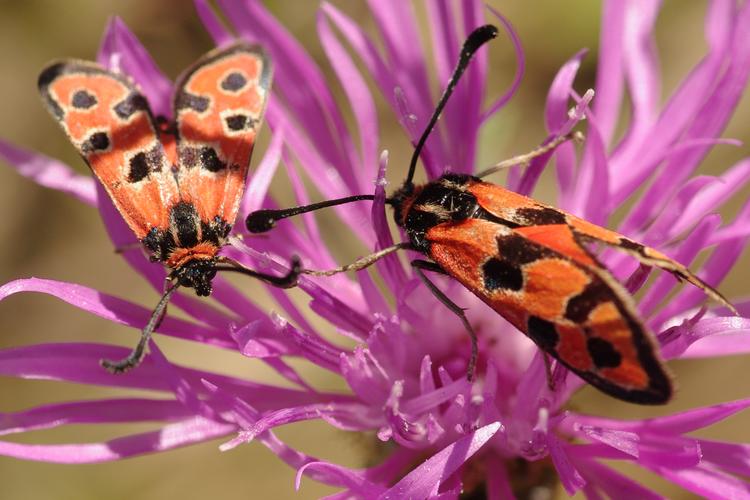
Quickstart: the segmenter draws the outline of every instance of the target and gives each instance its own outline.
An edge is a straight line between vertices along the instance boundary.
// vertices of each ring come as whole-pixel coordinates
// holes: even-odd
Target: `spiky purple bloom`
[[[117,378],[98,368],[99,357],[120,358],[125,350],[98,344],[43,344],[0,351],[0,374],[141,389],[153,392],[154,398],[76,401],[2,415],[0,433],[11,434],[71,424],[160,421],[163,429],[101,443],[37,446],[0,441],[0,453],[26,459],[71,463],[106,461],[168,449],[222,436],[233,436],[224,449],[257,439],[302,474],[344,489],[335,497],[452,498],[483,483],[489,498],[512,497],[512,462],[520,458],[556,472],[569,494],[581,489],[588,498],[658,495],[611,468],[611,461],[631,462],[697,494],[712,497],[747,497],[750,485],[750,446],[692,437],[688,435],[747,408],[750,398],[645,420],[617,420],[566,410],[563,404],[582,383],[556,369],[557,391],[548,390],[543,361],[531,343],[465,290],[449,281],[439,283],[468,313],[480,336],[481,370],[475,384],[464,379],[470,344],[462,326],[418,282],[394,255],[376,265],[395,306],[364,270],[352,280],[345,276],[303,281],[301,288],[311,297],[310,308],[358,345],[352,352],[324,339],[282,291],[269,289],[285,314],[268,314],[219,277],[212,298],[233,313],[220,312],[185,294],[174,301],[191,319],[166,318],[159,332],[263,359],[295,387],[287,389],[172,364],[154,346],[141,367]],[[704,27],[709,50],[663,105],[659,104],[659,77],[653,42],[656,2],[609,2],[604,5],[596,95],[578,96],[572,87],[583,51],[562,66],[549,91],[545,119],[550,136],[568,130],[585,116],[587,139],[580,157],[569,143],[555,153],[560,206],[601,224],[625,202],[634,202],[619,231],[661,249],[687,265],[703,249],[711,250],[698,275],[715,286],[731,270],[750,237],[750,203],[744,205],[733,221],[724,224],[712,213],[750,178],[750,161],[743,160],[718,177],[694,176],[699,163],[717,142],[747,84],[750,67],[750,4],[725,1],[711,2]],[[356,54],[414,142],[434,108],[426,58],[409,2],[369,2],[381,45],[332,5],[324,4],[318,16],[318,35],[351,105],[356,130],[350,132],[322,74],[296,40],[255,0],[218,2],[238,34],[269,47],[276,69],[275,93],[267,113],[274,139],[249,184],[241,213],[275,204],[266,191],[278,163],[283,159],[300,204],[309,201],[296,168],[301,166],[325,198],[372,192],[375,180],[376,201],[334,209],[349,232],[371,250],[392,244],[385,211],[385,156],[379,156],[378,122],[371,93],[341,40]],[[659,276],[639,301],[641,314],[657,335],[666,359],[719,356],[750,352],[750,319],[725,316],[726,311],[697,309],[705,299],[699,291],[684,287],[661,310],[657,307],[676,284],[670,276]],[[424,162],[430,179],[447,169],[469,173],[475,166],[477,134],[485,120],[505,104],[519,84],[521,69],[511,88],[487,109],[482,108],[487,67],[485,52],[472,63],[427,147]],[[379,439],[395,444],[378,466],[354,470],[311,457],[287,446],[272,433],[275,426],[318,418],[340,429],[376,432]],[[91,178],[76,176],[68,166],[3,143],[0,154],[24,175],[99,208],[116,247],[133,241],[133,236]],[[310,215],[301,227],[282,222],[270,238],[226,250],[250,266],[281,267],[293,248],[311,268],[336,266]],[[130,74],[140,84],[158,113],[167,114],[171,86],[129,31],[116,19],[106,34],[99,61]],[[79,285],[27,278],[0,287],[0,298],[22,291],[45,292],[107,319],[140,328],[148,318],[148,309]],[[465,33],[485,22],[481,3],[428,2],[434,61],[439,81],[446,82]],[[303,359],[344,378],[352,393],[326,393],[312,389],[285,359]],[[606,263],[634,292],[643,284],[648,272],[613,254]],[[525,171],[510,173],[509,188],[529,194],[549,158],[540,158]],[[136,252],[128,252],[127,261],[159,290],[165,273]],[[195,1],[200,17],[218,44],[231,38],[204,1]],[[634,106],[623,138],[614,135],[625,91]],[[524,64],[518,39],[504,19],[493,13],[491,20],[505,25]],[[750,315],[750,302],[736,303],[744,316]]]

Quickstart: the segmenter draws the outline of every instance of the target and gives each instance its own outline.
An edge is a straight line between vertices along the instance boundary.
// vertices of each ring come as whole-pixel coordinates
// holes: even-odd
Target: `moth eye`
[[[89,92],[85,90],[77,90],[73,95],[71,101],[72,106],[77,109],[88,109],[96,105],[98,101],[94,95]]]
[[[241,73],[237,72],[232,72],[225,77],[221,82],[221,89],[232,92],[236,92],[244,88],[247,84],[247,80]]]
[[[88,153],[92,152],[105,150],[109,148],[110,142],[108,135],[104,132],[95,132],[82,144],[81,148],[84,153]]]

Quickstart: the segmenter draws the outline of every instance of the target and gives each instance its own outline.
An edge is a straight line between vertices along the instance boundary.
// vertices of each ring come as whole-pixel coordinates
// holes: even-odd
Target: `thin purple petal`
[[[152,111],[158,116],[172,117],[171,105],[172,83],[160,70],[147,51],[119,17],[112,17],[106,29],[97,58],[98,62],[110,70],[121,72],[132,77],[148,100]]]
[[[42,186],[60,191],[73,196],[84,203],[91,206],[96,205],[97,195],[93,177],[78,175],[69,167],[63,163],[43,155],[13,145],[4,141],[0,140],[0,158],[12,166],[18,173]]]

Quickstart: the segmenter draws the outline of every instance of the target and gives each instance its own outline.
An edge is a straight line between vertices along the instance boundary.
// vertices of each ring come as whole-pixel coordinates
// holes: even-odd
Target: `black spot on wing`
[[[522,271],[520,267],[513,264],[504,259],[491,258],[482,265],[483,279],[484,287],[491,292],[501,289],[516,291],[522,290],[524,284]]]
[[[236,92],[241,90],[245,87],[247,83],[247,79],[241,73],[237,72],[232,72],[225,77],[220,84],[222,89],[228,91],[232,92]]]
[[[239,115],[234,115],[226,117],[226,123],[228,128],[233,131],[239,131],[244,129],[249,121],[247,116],[238,114]]]
[[[568,300],[565,313],[566,318],[576,323],[581,323],[585,322],[594,308],[603,303],[611,300],[611,291],[607,285],[599,279],[595,279],[586,286],[582,292]]]
[[[127,119],[135,113],[139,111],[149,110],[147,99],[144,96],[136,92],[133,92],[120,102],[115,105],[114,110],[117,116],[122,119]]]
[[[540,207],[538,208],[520,208],[515,211],[516,218],[525,220],[528,225],[541,225],[562,224],[566,223],[566,217],[564,213],[554,209],[546,207]]]
[[[202,167],[212,172],[218,172],[222,170],[227,168],[226,163],[222,162],[219,158],[214,148],[206,146],[200,149],[200,162]]]
[[[535,243],[531,242],[519,234],[513,233],[497,237],[499,255],[502,259],[507,261],[516,266],[520,266],[545,258],[554,258],[559,257],[555,252]]]
[[[81,144],[81,149],[83,153],[87,154],[108,149],[110,144],[109,138],[106,132],[95,132],[85,141]]]
[[[600,369],[605,368],[613,368],[620,365],[622,358],[621,354],[617,351],[611,343],[603,339],[596,337],[587,338],[587,348],[596,367]]]
[[[128,182],[133,183],[138,182],[147,177],[149,170],[148,164],[146,159],[146,155],[144,152],[140,152],[130,158],[129,165]]]
[[[559,335],[556,330],[554,323],[535,316],[529,316],[527,323],[528,335],[541,349],[548,351],[553,350],[557,345],[559,341]]]
[[[159,146],[157,146],[146,152],[140,152],[132,156],[129,161],[129,166],[128,181],[132,183],[138,182],[147,177],[152,172],[157,172],[161,171],[163,159],[163,153]]]
[[[176,110],[191,109],[201,113],[207,110],[210,105],[210,100],[206,97],[198,96],[184,91],[178,94],[175,105]]]
[[[89,109],[96,105],[98,101],[95,96],[86,90],[78,90],[73,94],[72,98],[71,103],[74,108],[83,110],[85,109]]]

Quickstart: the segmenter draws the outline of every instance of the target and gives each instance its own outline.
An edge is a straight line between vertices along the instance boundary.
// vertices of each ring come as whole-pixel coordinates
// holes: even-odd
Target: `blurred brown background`
[[[36,92],[36,77],[50,59],[69,57],[93,59],[108,18],[117,14],[134,31],[166,73],[172,77],[212,46],[188,0],[106,0],[26,1],[0,0],[0,138],[65,161],[82,173],[88,170],[42,106]],[[294,473],[260,444],[244,445],[228,453],[219,453],[216,441],[188,448],[109,464],[69,466],[19,461],[0,457],[0,498],[224,498],[292,497]],[[0,167],[0,282],[34,276],[81,283],[151,307],[157,300],[156,294],[114,253],[97,213],[65,195],[33,185],[5,165]],[[573,2],[539,1],[531,2],[489,2],[511,19],[523,40],[528,68],[519,94],[486,130],[480,148],[481,165],[530,149],[544,136],[542,107],[551,78],[563,62],[583,46],[592,50],[580,73],[577,88],[582,91],[593,84],[598,37],[600,4],[592,0]],[[119,327],[44,295],[20,294],[0,303],[0,348],[44,342],[107,342],[131,345],[137,332]],[[661,413],[750,395],[746,376],[748,359],[730,358],[716,361],[672,363],[682,389],[677,400],[666,408],[655,410],[626,405],[585,388],[574,404],[589,411],[627,417]],[[666,95],[706,50],[702,31],[705,2],[674,0],[667,2],[658,24],[658,40]],[[309,453],[355,467],[365,464],[370,439],[335,431],[323,424],[305,424],[279,430],[279,436]],[[114,392],[94,387],[0,378],[0,412],[17,411],[44,403],[104,397]],[[331,72],[315,35],[315,1],[267,0],[266,5],[302,41],[324,70]],[[276,380],[257,364],[216,350],[203,351],[159,338],[160,345],[169,356],[194,365],[226,367],[227,371],[265,380]],[[153,428],[149,426],[83,426],[12,438],[27,442],[83,442],[101,440]],[[399,180],[412,150],[380,98],[382,147],[391,150],[390,180]],[[505,89],[516,66],[508,38],[502,37],[491,46],[491,99]],[[703,166],[702,173],[718,174],[746,154],[747,148],[719,147]],[[750,441],[747,413],[703,433],[716,438]],[[748,255],[720,288],[729,298],[748,294]],[[725,136],[750,142],[750,106],[745,98]],[[338,2],[338,6],[373,31],[363,2]],[[335,491],[305,478],[299,498],[313,498]],[[554,203],[554,191],[548,179],[537,191],[537,196]],[[746,188],[733,201],[724,213],[731,216],[748,196]],[[675,497],[680,495],[655,477],[644,478]],[[255,165],[262,154],[268,130],[256,151]],[[361,253],[360,249],[342,250],[342,259]],[[317,382],[339,388],[340,381],[325,379]],[[273,188],[284,197],[282,181]]]

